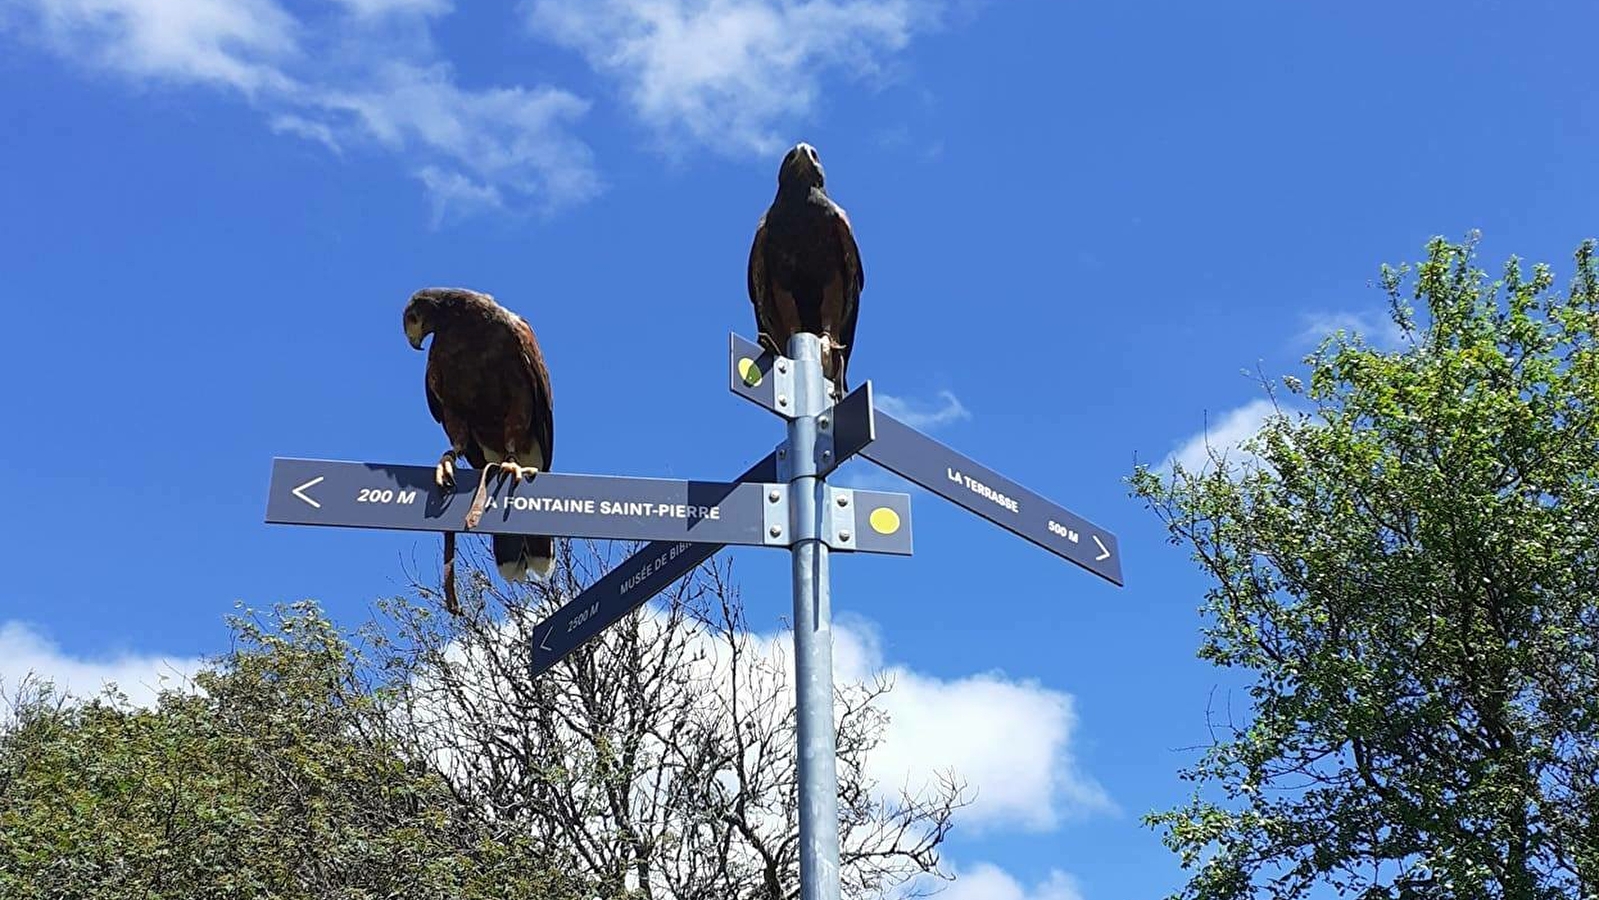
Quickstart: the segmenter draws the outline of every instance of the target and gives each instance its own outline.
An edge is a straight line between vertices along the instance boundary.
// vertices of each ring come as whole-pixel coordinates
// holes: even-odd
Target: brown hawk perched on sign
[[[492,469],[526,479],[550,468],[553,451],[553,402],[548,371],[533,330],[525,319],[501,306],[488,294],[457,288],[429,288],[413,293],[404,311],[404,327],[412,347],[421,350],[424,339],[431,334],[424,385],[430,413],[441,424],[450,444],[437,463],[435,480],[443,488],[454,486],[455,460],[464,457],[472,467],[483,471],[466,527],[474,527],[482,513],[485,483]],[[554,569],[554,544],[550,536],[493,535],[492,546],[497,568],[508,581],[532,574],[543,578]],[[451,546],[446,547],[446,565],[450,566]]]
[[[837,397],[847,392],[846,367],[854,341],[859,300],[864,284],[863,268],[851,224],[844,210],[830,199],[824,188],[825,176],[815,148],[800,142],[785,155],[779,171],[777,195],[757,226],[748,264],[748,292],[754,308],[760,342],[767,349],[782,355],[792,334],[804,332],[821,336],[823,373],[833,384]]]

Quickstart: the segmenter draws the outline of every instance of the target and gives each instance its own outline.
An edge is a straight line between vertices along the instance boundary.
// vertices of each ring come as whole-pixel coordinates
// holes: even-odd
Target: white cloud
[[[32,7],[45,40],[61,54],[130,76],[227,85],[251,94],[264,89],[290,90],[292,83],[276,66],[296,52],[298,22],[272,0],[17,0],[25,7]]]
[[[833,626],[834,682],[840,694],[853,699],[834,708],[841,718],[848,703],[861,703],[869,687],[887,682],[892,688],[874,699],[871,715],[856,715],[846,727],[872,730],[876,742],[864,755],[862,773],[876,799],[893,806],[904,796],[936,796],[946,775],[963,782],[968,805],[955,814],[963,829],[1044,831],[1068,819],[1120,812],[1102,787],[1078,766],[1073,747],[1079,725],[1071,694],[995,671],[943,678],[885,658],[873,625],[853,617]],[[688,719],[714,731],[734,720],[764,736],[749,748],[751,772],[763,766],[792,764],[794,681],[792,631],[741,633],[735,640],[713,627],[684,634],[679,655],[683,685],[663,727],[680,730]],[[439,680],[431,675],[414,682],[421,701],[413,710],[439,735],[477,730],[498,715],[499,698],[515,693],[500,685],[480,646],[455,643],[447,651],[457,683],[483,685],[469,690],[483,700],[454,707],[435,693]],[[429,752],[451,777],[477,777],[478,758],[457,756],[455,740],[440,739]],[[517,648],[533,639],[531,618],[507,617],[492,639]],[[647,606],[642,623],[645,644],[654,643],[668,616],[664,610]],[[761,819],[763,829],[782,829],[782,814]]]
[[[476,211],[500,208],[504,205],[500,192],[491,186],[476,183],[457,172],[443,170],[430,166],[417,171],[416,176],[426,186],[432,205],[434,227],[439,226],[453,209],[463,215]]]
[[[874,398],[875,404],[886,413],[917,429],[928,430],[971,418],[970,412],[965,408],[956,395],[947,390],[939,391],[937,404],[878,393]]]
[[[342,155],[343,150],[332,130],[328,125],[291,114],[284,114],[274,117],[268,124],[274,132],[293,135],[321,143],[334,153]]]
[[[265,115],[271,130],[310,139],[337,151],[370,146],[392,152],[430,191],[436,221],[443,207],[464,204],[464,210],[523,203],[545,209],[585,200],[601,189],[589,148],[572,133],[573,124],[587,112],[588,101],[551,86],[463,88],[432,42],[429,19],[450,11],[448,0],[338,0],[347,14],[298,18],[274,0],[0,0],[28,13],[23,29],[69,60],[133,80],[192,85],[240,92]]]
[[[877,74],[918,32],[936,25],[944,4],[930,0],[530,0],[528,18],[535,32],[580,52],[595,69],[618,80],[638,116],[663,134],[731,152],[772,153],[789,144],[779,131],[815,111],[824,76],[836,73],[859,79]]]
[[[1029,890],[1008,873],[993,865],[985,863],[957,871],[955,881],[936,896],[941,900],[1083,900],[1083,896],[1075,879],[1070,874],[1054,869],[1047,879]],[[934,882],[926,881],[922,886],[931,886]]]
[[[874,628],[862,619],[833,625],[834,671],[836,685],[868,684],[885,675],[894,687],[876,702],[889,719],[880,744],[869,754],[865,775],[876,782],[879,797],[896,799],[903,788],[914,794],[937,784],[937,775],[952,772],[968,785],[974,800],[957,815],[963,827],[976,830],[1010,828],[1037,831],[1052,829],[1061,819],[1117,810],[1100,785],[1078,769],[1070,744],[1077,725],[1073,696],[1029,681],[1012,680],[992,671],[948,680],[885,661]],[[792,632],[756,634],[743,664],[751,668],[738,680],[747,684],[780,672],[785,684],[777,692],[792,704]],[[690,658],[705,659],[707,681],[721,686],[735,682],[722,668],[728,663],[724,646],[712,635],[701,635]]]
[[[452,7],[450,0],[336,0],[336,2],[356,15],[369,18],[376,18],[393,15],[430,16],[441,15],[450,11]]]
[[[1051,829],[1064,817],[1115,811],[1114,805],[1099,784],[1078,769],[1070,744],[1078,724],[1072,696],[1029,681],[1012,680],[992,671],[948,680],[884,661],[874,630],[861,623],[835,627],[835,666],[839,682],[862,682],[882,671],[892,678],[894,688],[880,701],[890,720],[882,745],[871,755],[867,772],[888,793],[907,786],[914,791],[933,782],[937,772],[953,770],[975,790],[975,801],[960,813],[961,825],[975,828],[1016,827],[1034,831]]]
[[[600,189],[589,148],[570,134],[567,125],[587,112],[587,102],[558,88],[496,88],[468,91],[455,84],[448,65],[392,62],[374,65],[357,87],[324,90],[310,101],[327,115],[330,127],[346,131],[356,129],[407,158],[428,161],[418,169],[418,176],[431,190],[446,185],[443,199],[461,199],[463,185],[478,182],[473,199],[480,202],[488,191],[503,201],[502,192],[511,191],[549,206],[586,199]],[[434,192],[436,206],[442,194]]]
[[[13,691],[29,676],[51,682],[60,690],[80,698],[93,698],[108,684],[114,684],[136,705],[150,706],[163,687],[176,688],[185,684],[201,667],[202,661],[198,659],[128,653],[93,658],[66,653],[55,643],[23,623],[8,621],[0,625],[0,686]]]
[[[1361,336],[1368,344],[1381,349],[1394,348],[1400,345],[1404,338],[1403,330],[1385,313],[1338,311],[1319,311],[1301,315],[1303,328],[1296,337],[1298,343],[1313,346],[1318,345],[1326,338],[1339,331]]]
[[[343,156],[363,146],[391,151],[430,191],[436,222],[442,205],[455,212],[528,206],[546,210],[586,200],[602,189],[589,147],[573,133],[589,102],[554,85],[463,87],[431,36],[435,21],[453,11],[453,0],[339,0],[322,4],[291,4],[284,0],[0,0],[6,32],[39,42],[71,62],[143,85],[198,86],[237,93],[261,111],[272,131],[314,141]],[[790,143],[783,132],[815,113],[825,80],[878,77],[918,33],[937,26],[941,16],[963,9],[964,0],[523,0],[532,33],[579,52],[596,69],[615,80],[637,115],[663,136],[734,152],[770,153]]]
[[[829,483],[839,486],[859,490],[868,490],[907,493],[915,495],[926,495],[925,489],[885,469],[863,461],[849,460],[829,478]]]
[[[1193,473],[1198,473],[1213,465],[1213,456],[1222,458],[1228,465],[1248,466],[1257,461],[1257,457],[1241,448],[1242,442],[1258,433],[1268,418],[1278,412],[1273,403],[1265,399],[1257,399],[1224,414],[1213,424],[1209,424],[1198,433],[1189,438],[1167,456],[1159,468],[1171,472],[1174,463]]]

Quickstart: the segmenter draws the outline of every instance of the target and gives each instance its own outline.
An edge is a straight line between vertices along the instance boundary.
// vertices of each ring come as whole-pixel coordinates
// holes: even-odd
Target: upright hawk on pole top
[[[548,371],[534,333],[525,319],[498,304],[491,295],[458,288],[430,288],[416,292],[405,307],[404,324],[409,343],[419,351],[427,335],[432,334],[424,381],[429,409],[451,443],[437,464],[436,480],[441,487],[453,485],[456,459],[463,458],[481,472],[479,487],[465,524],[474,528],[483,513],[486,480],[493,470],[528,479],[550,467],[553,453],[553,402]],[[550,536],[493,535],[493,552],[500,574],[510,581],[532,574],[546,578],[554,568],[554,543]],[[453,541],[446,534],[446,585],[448,605],[453,606]]]
[[[853,346],[860,295],[864,285],[864,273],[859,252],[847,214],[825,193],[825,174],[815,148],[801,142],[786,153],[779,171],[777,195],[757,226],[748,265],[748,288],[762,345],[778,354],[785,353],[790,336],[797,333],[817,334],[822,340],[824,371],[838,397],[847,392],[846,367]]]

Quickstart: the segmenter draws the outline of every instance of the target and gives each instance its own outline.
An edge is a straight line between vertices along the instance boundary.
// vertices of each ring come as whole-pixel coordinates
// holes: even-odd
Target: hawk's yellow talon
[[[446,491],[452,490],[454,486],[454,451],[447,451],[440,459],[435,470],[435,483],[441,490]]]
[[[522,466],[513,461],[506,461],[499,464],[500,471],[523,480],[531,481],[540,471],[539,467],[529,466]]]

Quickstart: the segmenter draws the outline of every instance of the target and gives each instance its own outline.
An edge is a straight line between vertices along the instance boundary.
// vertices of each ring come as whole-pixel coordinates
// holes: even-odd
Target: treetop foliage
[[[1217,450],[1201,470],[1136,470],[1131,483],[1209,576],[1201,657],[1253,673],[1250,720],[1221,737],[1185,775],[1199,787],[1189,804],[1148,817],[1194,874],[1181,896],[1302,898],[1320,884],[1363,898],[1592,898],[1599,889],[1599,341],[1599,269],[1592,240],[1578,248],[1570,286],[1559,289],[1552,268],[1509,260],[1496,280],[1476,266],[1474,238],[1462,244],[1434,239],[1418,266],[1382,269],[1382,284],[1402,340],[1391,350],[1340,331],[1308,358],[1309,384],[1285,378],[1286,396],[1270,390],[1278,410],[1236,458]]]

